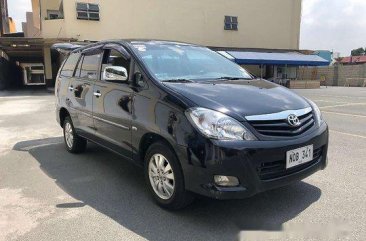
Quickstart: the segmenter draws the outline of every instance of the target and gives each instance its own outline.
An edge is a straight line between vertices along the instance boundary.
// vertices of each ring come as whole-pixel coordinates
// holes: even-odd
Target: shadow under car
[[[46,139],[18,142],[13,149],[17,151],[25,151],[30,153],[39,163],[42,170],[50,177],[55,180],[56,184],[72,197],[80,201],[75,203],[60,203],[55,206],[59,208],[79,208],[87,205],[99,212],[111,218],[126,228],[149,240],[234,240],[240,231],[257,230],[277,231],[282,230],[282,224],[292,219],[319,199],[321,195],[320,189],[305,182],[301,182],[282,188],[265,192],[250,198],[241,200],[219,201],[201,197],[190,206],[180,211],[170,212],[158,207],[152,200],[145,184],[143,170],[127,161],[119,156],[89,142],[88,149],[84,154],[74,155],[67,152],[64,145],[62,136]]]

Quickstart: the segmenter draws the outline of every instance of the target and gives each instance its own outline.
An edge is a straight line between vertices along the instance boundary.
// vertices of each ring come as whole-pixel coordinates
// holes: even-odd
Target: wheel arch
[[[180,162],[176,152],[172,145],[167,139],[160,135],[155,133],[147,133],[143,135],[140,141],[139,146],[138,155],[139,153],[139,159],[143,162],[148,149],[153,144],[157,142],[162,142],[164,143],[171,149],[178,160]]]
[[[59,112],[60,124],[61,127],[63,127],[65,119],[67,116],[70,116],[70,114],[67,110],[66,108],[62,107]]]

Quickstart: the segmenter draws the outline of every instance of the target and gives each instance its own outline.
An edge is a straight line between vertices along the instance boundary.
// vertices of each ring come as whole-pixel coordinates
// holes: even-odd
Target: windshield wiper
[[[251,78],[237,77],[223,76],[224,77],[215,78],[218,80],[252,80]]]
[[[188,79],[184,79],[183,78],[179,79],[175,79],[163,80],[162,82],[178,83],[191,83],[195,81],[193,81]]]

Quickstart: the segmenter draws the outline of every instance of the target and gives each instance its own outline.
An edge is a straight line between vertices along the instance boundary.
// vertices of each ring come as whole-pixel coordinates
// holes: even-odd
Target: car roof
[[[171,45],[192,46],[199,46],[197,45],[183,42],[173,41],[164,40],[144,39],[114,39],[110,40],[105,40],[97,42],[95,42],[82,46],[74,44],[78,47],[77,48],[69,49],[73,51],[70,52],[77,52],[97,46],[101,45],[102,44],[111,44],[132,45],[136,45],[140,44],[149,45],[149,44],[154,45]]]
[[[151,39],[128,39],[120,41],[125,42],[132,44],[154,44],[177,45],[191,45],[193,46],[194,44],[184,42],[176,41],[163,40]]]
[[[123,45],[125,44],[134,45],[140,45],[138,44],[145,45],[172,45],[191,46],[199,46],[194,44],[184,42],[176,41],[165,40],[151,39],[117,39],[115,40],[107,40],[99,42],[100,43],[119,43]]]

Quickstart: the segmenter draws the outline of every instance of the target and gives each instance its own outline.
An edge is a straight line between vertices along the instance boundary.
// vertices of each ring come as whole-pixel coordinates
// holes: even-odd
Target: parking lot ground
[[[62,136],[62,131],[55,121],[54,104],[54,96],[41,92],[0,92],[0,241],[11,240],[88,240],[196,240],[284,240],[366,240],[366,167],[365,163],[366,149],[366,88],[356,88],[330,87],[316,90],[295,90],[300,94],[315,101],[321,108],[324,117],[330,128],[329,165],[327,169],[317,173],[301,182],[282,188],[264,193],[245,200],[219,201],[201,198],[188,208],[178,212],[168,212],[158,207],[152,202],[144,182],[142,170],[123,160],[118,156],[92,144],[88,145],[87,153],[79,155],[71,155],[65,151]]]

